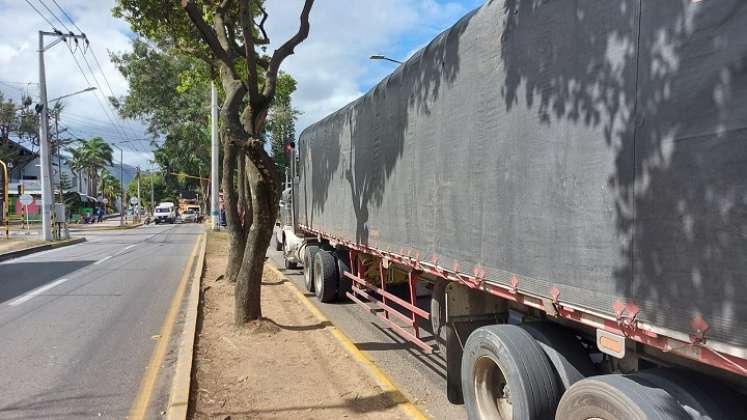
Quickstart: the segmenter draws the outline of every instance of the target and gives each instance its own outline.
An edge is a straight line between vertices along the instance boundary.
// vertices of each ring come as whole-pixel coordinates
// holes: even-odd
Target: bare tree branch
[[[285,59],[294,52],[295,47],[297,46],[307,38],[310,29],[309,18],[310,12],[315,0],[305,0],[304,6],[300,16],[300,24],[298,32],[277,49],[275,50],[271,59],[269,67],[266,72],[266,80],[263,95],[268,105],[275,93],[277,82],[277,78],[280,66]]]
[[[190,19],[195,25],[205,41],[218,59],[219,59],[228,65],[232,62],[231,58],[222,46],[214,29],[210,27],[203,18],[201,10],[193,0],[181,0],[181,6],[187,13]]]
[[[262,14],[262,18],[259,24],[257,25],[263,36],[263,39],[254,40],[257,45],[265,45],[270,43],[270,40],[264,27],[265,22],[268,18],[268,14],[261,2],[258,3],[258,7]]]

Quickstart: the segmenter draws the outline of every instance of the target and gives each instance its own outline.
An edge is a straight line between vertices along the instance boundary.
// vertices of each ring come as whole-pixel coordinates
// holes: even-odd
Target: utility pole
[[[141,197],[141,181],[140,183],[141,175],[141,171],[139,165],[137,168],[137,200],[138,202],[136,207],[137,215],[137,220],[139,223],[140,219],[140,212],[142,204]]]
[[[211,83],[211,174],[210,178],[211,184],[210,188],[211,196],[210,208],[212,218],[213,230],[217,232],[220,228],[219,193],[218,178],[219,157],[218,140],[218,116],[217,93],[215,83],[213,80]]]
[[[41,107],[40,114],[40,162],[42,193],[42,234],[43,240],[48,241],[52,240],[51,221],[52,208],[53,204],[51,175],[50,177],[51,163],[49,145],[49,119],[44,57],[44,52],[59,43],[69,39],[85,39],[85,35],[69,33],[38,31],[39,55],[39,69],[40,103]],[[44,36],[55,37],[55,40],[45,47],[44,42]]]
[[[153,174],[151,173],[150,177],[151,191],[151,221],[154,214],[155,205],[154,194],[154,186],[155,178]]]
[[[125,209],[126,199],[124,190],[123,177],[123,149],[115,144],[111,143],[112,146],[117,148],[120,152],[120,204],[119,208],[120,216],[120,226],[124,226]]]

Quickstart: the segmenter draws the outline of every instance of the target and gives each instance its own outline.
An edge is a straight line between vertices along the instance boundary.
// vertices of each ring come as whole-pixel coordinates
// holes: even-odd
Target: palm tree
[[[72,169],[81,174],[85,174],[88,181],[87,195],[97,196],[97,188],[101,179],[100,173],[107,166],[111,166],[113,157],[113,149],[105,140],[100,137],[94,137],[88,140],[81,140],[80,146],[72,150],[72,157],[69,161]]]
[[[113,208],[116,197],[120,194],[120,181],[107,170],[102,170],[100,175],[101,179],[101,192],[102,196],[108,200],[107,205],[109,209]]]

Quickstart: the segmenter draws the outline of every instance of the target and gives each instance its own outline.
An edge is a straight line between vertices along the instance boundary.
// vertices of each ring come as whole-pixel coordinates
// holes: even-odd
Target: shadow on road
[[[60,278],[70,273],[81,269],[95,262],[96,261],[65,261],[43,262],[24,262],[12,263],[0,265],[0,303],[8,301],[29,291],[37,288]]]

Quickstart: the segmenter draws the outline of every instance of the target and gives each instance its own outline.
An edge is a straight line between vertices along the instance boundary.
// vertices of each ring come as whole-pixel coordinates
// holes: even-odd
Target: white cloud
[[[112,18],[111,11],[114,1],[68,0],[56,0],[90,38],[90,47],[98,59],[109,84],[108,86],[90,51],[85,54],[88,66],[83,59],[84,46],[78,46],[76,56],[91,85],[99,87],[97,91],[85,93],[63,100],[65,104],[65,114],[69,115],[65,123],[72,131],[81,136],[99,135],[112,142],[120,141],[124,138],[145,138],[142,124],[118,119],[116,114],[105,102],[105,98],[111,95],[110,88],[117,97],[127,93],[127,83],[109,60],[108,51],[120,52],[130,50],[129,27],[126,22]],[[0,27],[5,29],[0,36],[0,80],[15,82],[31,82],[28,92],[38,101],[38,89],[35,83],[39,81],[38,66],[38,30],[50,31],[50,26],[26,2],[18,0],[0,0]],[[61,43],[55,46],[45,53],[46,75],[49,99],[85,89],[88,85],[66,45]],[[133,152],[130,158],[133,164],[147,164],[144,156],[148,155],[144,143],[133,147],[138,153]],[[52,2],[46,1],[47,5],[70,30],[76,30]],[[60,30],[67,31],[37,2],[31,2]],[[3,83],[0,88],[10,96],[20,97],[19,85],[14,89]],[[91,76],[88,65],[94,70]]]
[[[395,68],[395,63],[371,61],[367,58],[373,54],[385,54],[403,60],[440,32],[454,23],[482,0],[317,0],[312,11],[310,36],[281,67],[298,81],[298,89],[294,96],[294,105],[303,112],[297,124],[297,132],[355,99]],[[22,0],[0,0],[0,28],[13,28],[0,33],[0,81],[38,82],[37,30],[49,30],[49,25]],[[114,0],[57,0],[87,35],[116,96],[127,94],[127,83],[108,59],[108,51],[121,52],[131,50],[129,24],[110,15]],[[110,141],[119,141],[122,137],[135,138],[145,137],[143,124],[117,119],[115,127],[109,122],[110,114],[102,109],[103,96],[109,96],[109,89],[100,73],[95,71],[102,91],[82,94],[66,101],[66,116],[62,119],[74,134],[85,137],[98,134]],[[53,98],[88,87],[65,45],[56,45],[45,56],[47,67],[48,97]],[[267,28],[274,47],[284,41],[297,30],[303,0],[266,0],[269,17]],[[146,142],[130,144],[136,151],[127,146],[126,162],[146,166],[151,158]],[[72,28],[52,2],[46,3],[68,26]],[[3,92],[20,95],[21,91],[8,90],[6,85],[0,85]],[[89,72],[79,51],[77,55],[85,73]],[[88,53],[89,64],[97,71],[92,55]],[[36,95],[37,89],[32,85],[29,92]],[[49,13],[33,2],[45,15]]]
[[[360,95],[394,69],[395,63],[370,61],[368,57],[373,54],[385,54],[397,59],[405,59],[418,46],[422,46],[439,33],[453,24],[470,9],[461,2],[428,0],[326,0],[315,2],[310,18],[311,26],[310,35],[283,64],[282,69],[292,75],[298,82],[298,88],[294,96],[294,105],[303,112],[297,124],[299,134],[305,127],[340,108]],[[267,0],[268,17],[267,28],[274,47],[283,42],[297,30],[303,0]]]

